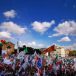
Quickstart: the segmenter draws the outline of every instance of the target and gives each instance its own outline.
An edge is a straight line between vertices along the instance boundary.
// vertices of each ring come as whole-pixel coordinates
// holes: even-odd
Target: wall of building
[[[10,42],[6,43],[8,44],[3,44],[2,49],[3,50],[8,51],[9,54],[13,52],[14,50],[14,44]],[[8,46],[12,47],[9,49],[7,49]]]

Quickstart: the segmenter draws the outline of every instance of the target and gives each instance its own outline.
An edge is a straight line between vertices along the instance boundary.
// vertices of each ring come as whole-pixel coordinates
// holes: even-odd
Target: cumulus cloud
[[[64,37],[57,41],[60,42],[68,42],[72,40],[67,36],[65,37]]]
[[[48,36],[50,38],[53,36],[50,36],[52,35]]]
[[[35,48],[43,48],[44,46],[44,44],[38,43],[34,41],[30,42],[28,42],[27,45],[28,46]]]
[[[71,47],[71,49],[75,49],[76,51],[76,43],[75,43],[69,47]]]
[[[27,44],[30,46],[36,46],[36,42],[34,41],[30,42]]]
[[[26,29],[27,31],[27,28],[23,28],[19,25],[11,21],[7,22],[5,22],[1,23],[1,27],[0,25],[1,29],[7,30],[6,31],[18,34],[22,34],[25,33]]]
[[[44,44],[38,43],[34,41],[28,42],[21,42],[20,40],[19,45],[19,46],[23,47],[21,46],[25,45],[29,47],[38,48],[44,48]]]
[[[55,21],[53,20],[50,22],[40,22],[36,21],[32,23],[33,30],[34,30],[38,32],[43,33],[49,29],[54,23],[55,25]]]
[[[16,15],[16,11],[14,10],[9,10],[11,11],[7,11],[2,14],[7,18],[14,18]]]
[[[69,49],[76,50],[76,43],[72,43],[74,44],[67,46],[63,46],[67,49]]]
[[[0,39],[8,39],[12,38],[10,33],[5,31],[1,31],[3,32],[0,32]]]
[[[51,36],[54,36],[67,35],[76,35],[76,22],[74,21],[66,21],[64,22],[59,24],[54,30],[56,33]]]

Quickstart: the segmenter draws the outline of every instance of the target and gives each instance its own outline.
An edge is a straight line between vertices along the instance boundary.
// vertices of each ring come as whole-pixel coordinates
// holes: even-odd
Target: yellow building
[[[14,51],[14,47],[15,45],[11,42],[7,42],[9,43],[3,43],[2,50],[4,50],[8,52],[10,54]]]
[[[56,54],[58,54],[58,56],[65,57],[66,55],[66,53],[64,47],[57,47],[55,53]]]
[[[55,45],[53,45],[49,47],[43,50],[45,51],[41,52],[47,56],[49,55],[52,56],[56,56],[56,54],[61,57],[67,57],[68,55],[68,51],[66,51],[64,47]]]

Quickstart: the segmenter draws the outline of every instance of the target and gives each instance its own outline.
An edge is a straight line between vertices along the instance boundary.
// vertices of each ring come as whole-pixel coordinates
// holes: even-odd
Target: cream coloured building
[[[64,57],[68,56],[68,52],[67,54],[68,50],[67,52],[64,47],[56,45],[55,44],[54,49],[51,49],[51,46],[45,49],[44,52],[46,53],[44,53],[47,57],[49,55],[53,57],[57,55],[56,54],[60,57]]]
[[[56,51],[50,52],[51,57],[52,56],[56,56],[56,54],[60,57],[66,57],[67,55],[66,51],[64,47],[58,46],[56,44],[55,49],[56,47]]]

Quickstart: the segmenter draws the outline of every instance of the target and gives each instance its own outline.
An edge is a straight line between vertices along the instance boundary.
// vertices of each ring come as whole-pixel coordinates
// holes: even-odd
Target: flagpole
[[[17,41],[17,53],[19,53],[19,41]]]

